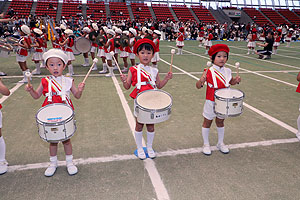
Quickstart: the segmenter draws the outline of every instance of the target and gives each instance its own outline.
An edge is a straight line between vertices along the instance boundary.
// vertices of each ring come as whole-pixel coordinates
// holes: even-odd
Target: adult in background
[[[271,57],[274,41],[274,33],[271,31],[270,30],[267,34],[267,36],[265,40],[265,43],[258,43],[255,45],[260,46],[265,48],[262,50],[257,50],[255,53],[260,56],[257,58],[262,59],[270,59]]]

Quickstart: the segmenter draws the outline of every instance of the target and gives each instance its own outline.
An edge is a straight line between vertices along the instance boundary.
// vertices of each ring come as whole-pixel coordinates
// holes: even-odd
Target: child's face
[[[221,67],[223,67],[227,61],[228,57],[226,52],[222,51],[221,51],[217,53],[215,59],[213,63],[218,66]]]
[[[137,55],[139,59],[141,64],[146,65],[147,65],[151,62],[151,58],[152,59],[154,55],[153,51],[149,50],[151,51],[145,49],[144,47]]]
[[[56,57],[52,57],[47,60],[47,66],[46,66],[49,71],[53,76],[57,77],[62,75],[63,74],[63,70],[64,70],[66,66],[63,61],[59,58]]]

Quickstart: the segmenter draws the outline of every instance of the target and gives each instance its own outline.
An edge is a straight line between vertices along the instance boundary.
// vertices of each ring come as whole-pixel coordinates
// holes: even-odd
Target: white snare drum
[[[162,90],[147,90],[138,94],[138,95],[134,101],[134,114],[137,118],[138,123],[149,124],[153,124],[162,122],[168,120],[171,114],[172,100],[172,98],[170,94]]]
[[[40,109],[39,110],[36,115],[36,121],[38,126],[38,130],[40,137],[45,141],[50,142],[54,142],[64,141],[72,137],[76,130],[76,121],[74,118],[75,115],[73,109],[69,106],[65,104],[59,103],[55,103],[57,104],[50,104]]]
[[[80,37],[75,40],[75,45],[74,45],[76,50],[81,53],[86,53],[90,51],[91,47],[92,47],[91,42],[90,40],[84,37]]]
[[[217,90],[216,89],[214,96],[215,96],[215,100],[214,111],[216,115],[223,118],[228,117],[232,117],[239,116],[243,111],[243,100],[245,96],[244,92],[241,91],[241,90],[229,88],[225,88]]]

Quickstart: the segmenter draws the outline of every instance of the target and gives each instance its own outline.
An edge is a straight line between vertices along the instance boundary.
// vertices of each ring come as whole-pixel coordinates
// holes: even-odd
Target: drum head
[[[170,95],[168,93],[157,90],[148,90],[139,94],[137,98],[137,104],[144,108],[149,109],[157,110],[166,108],[167,107],[172,104],[172,99]]]
[[[74,113],[71,107],[68,106],[63,104],[51,104],[49,105],[44,107],[39,110],[36,116],[36,117],[40,122],[45,123],[58,123],[66,120],[70,118],[73,114]]]
[[[234,98],[240,98],[244,96],[244,93],[242,91],[235,89],[229,88],[226,88],[222,89],[216,90],[215,95],[218,97],[229,99]]]
[[[90,40],[86,39],[88,38],[81,37],[79,38],[77,38],[75,42],[75,47],[78,51],[82,53],[86,53],[90,51],[91,47],[91,43]]]

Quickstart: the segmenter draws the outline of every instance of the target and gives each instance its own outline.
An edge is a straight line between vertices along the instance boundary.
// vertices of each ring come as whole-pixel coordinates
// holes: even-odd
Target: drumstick
[[[239,71],[240,63],[238,62],[236,62],[235,65],[237,69],[237,76],[239,76]]]
[[[118,61],[117,63],[115,56],[114,58],[114,53],[112,50],[110,53],[114,60],[116,65],[117,65],[119,71],[121,75],[123,74],[118,64]]]
[[[31,74],[28,70],[26,73],[25,71],[25,75],[27,78],[28,82],[28,86],[31,86],[30,80]]]
[[[98,59],[96,58],[94,58],[93,63],[85,77],[83,81],[84,84],[91,71],[94,66],[98,61]]]
[[[173,57],[175,53],[175,49],[171,49],[171,61],[170,68],[170,72],[172,72],[173,58]]]
[[[207,72],[209,69],[209,68],[211,65],[212,64],[211,61],[208,61],[207,64],[207,68],[205,68],[206,70],[204,72],[204,77],[206,77]],[[200,86],[203,87],[203,86],[204,85]]]

